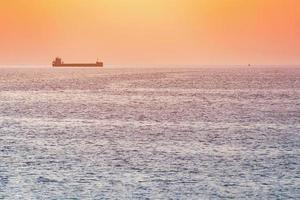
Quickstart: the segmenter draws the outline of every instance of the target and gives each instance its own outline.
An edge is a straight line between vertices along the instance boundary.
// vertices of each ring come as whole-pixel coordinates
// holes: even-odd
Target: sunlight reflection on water
[[[300,69],[294,69],[100,69],[0,69],[0,198],[9,199],[25,198],[30,199],[148,199],[189,199],[210,198],[214,199],[235,198],[279,199],[300,198],[300,160],[299,155],[300,145]]]

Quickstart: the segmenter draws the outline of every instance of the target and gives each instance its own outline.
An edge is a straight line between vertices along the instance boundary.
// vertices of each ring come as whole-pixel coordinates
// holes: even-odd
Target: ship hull
[[[68,64],[54,64],[51,66],[56,67],[103,67],[103,63],[96,63],[98,64],[92,63],[81,63],[83,64],[77,63],[72,63]]]

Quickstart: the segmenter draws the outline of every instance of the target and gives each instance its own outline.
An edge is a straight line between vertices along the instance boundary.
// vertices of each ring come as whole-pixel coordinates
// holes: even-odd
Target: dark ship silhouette
[[[54,61],[52,62],[52,66],[55,67],[103,67],[103,62],[98,62],[98,61],[95,63],[64,63],[61,58],[57,57],[56,57]]]

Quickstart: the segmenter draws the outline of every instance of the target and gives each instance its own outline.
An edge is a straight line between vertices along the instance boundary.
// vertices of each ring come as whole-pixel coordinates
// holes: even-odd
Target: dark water
[[[227,198],[246,199],[300,199],[300,69],[100,69],[0,69],[0,199],[223,199]]]

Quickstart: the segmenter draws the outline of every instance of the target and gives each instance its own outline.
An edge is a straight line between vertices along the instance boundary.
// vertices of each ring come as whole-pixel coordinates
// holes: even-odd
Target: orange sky
[[[67,61],[93,61],[99,56],[105,63],[114,64],[143,64],[147,65],[156,64],[244,64],[248,63],[261,64],[300,64],[300,0],[13,0],[0,0],[0,64],[48,64],[57,55],[61,56]]]

